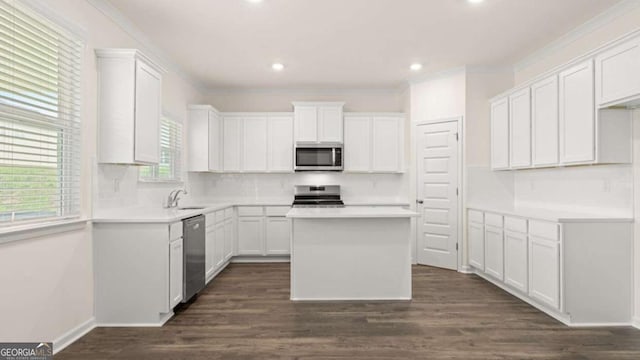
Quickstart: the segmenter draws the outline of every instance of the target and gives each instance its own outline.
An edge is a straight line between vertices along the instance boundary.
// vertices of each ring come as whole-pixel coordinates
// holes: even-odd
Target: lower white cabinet
[[[483,223],[469,222],[468,230],[469,248],[469,264],[475,268],[479,270],[484,271],[484,228]]]
[[[504,280],[506,284],[526,294],[528,290],[528,271],[527,267],[528,263],[528,251],[527,234],[513,231],[505,230],[504,233]]]
[[[179,238],[170,242],[169,261],[169,275],[170,302],[169,306],[172,308],[179,304],[183,297],[183,238]]]
[[[266,225],[266,255],[286,255],[290,254],[290,220],[285,217],[267,217],[265,225]]]
[[[233,257],[234,249],[234,223],[233,218],[227,218],[224,223],[224,262],[229,261]]]
[[[530,254],[529,259],[529,296],[556,309],[560,309],[560,265],[558,241],[545,239],[535,236],[529,236],[529,250]]]
[[[244,217],[240,216],[238,219],[238,255],[263,255],[263,234],[264,218],[261,216],[250,216]]]
[[[224,263],[225,256],[224,249],[225,241],[226,243],[224,228],[224,223],[222,222],[215,225],[214,232],[214,260],[213,262],[216,269],[219,269]]]
[[[206,282],[211,281],[214,277],[228,262],[233,255],[235,239],[233,229],[233,208],[225,209],[206,214],[206,231],[205,258]]]
[[[238,255],[251,256],[290,255],[290,221],[285,216],[291,207],[287,206],[269,206],[263,207],[247,206],[238,208]]]
[[[485,273],[494,277],[502,281],[504,277],[504,263],[503,240],[503,229],[485,224]]]

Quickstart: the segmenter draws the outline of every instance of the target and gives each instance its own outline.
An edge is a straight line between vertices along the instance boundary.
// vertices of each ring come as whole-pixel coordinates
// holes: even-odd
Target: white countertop
[[[467,209],[472,209],[481,211],[513,216],[563,223],[582,222],[634,222],[633,216],[625,216],[624,214],[610,213],[595,213],[575,211],[566,211],[538,208],[516,207],[502,207],[483,204],[467,204]]]
[[[419,215],[414,212],[398,206],[345,206],[347,207],[335,208],[293,208],[285,215],[289,218],[302,218],[306,219],[317,218],[397,218],[405,218],[416,217]]]

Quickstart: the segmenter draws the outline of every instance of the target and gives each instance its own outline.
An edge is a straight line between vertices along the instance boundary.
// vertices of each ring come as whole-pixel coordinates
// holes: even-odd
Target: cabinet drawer
[[[291,208],[288,206],[271,206],[265,208],[266,214],[268,216],[285,216]]]
[[[473,210],[469,210],[468,213],[468,220],[471,222],[482,224],[484,223],[484,215],[481,211]]]
[[[238,207],[238,216],[262,216],[263,214],[263,208],[259,206],[240,206],[242,207]]]
[[[550,240],[559,240],[559,229],[557,223],[547,222],[535,220],[529,220],[529,234],[541,237]]]
[[[181,238],[183,235],[183,226],[182,222],[177,222],[169,225],[169,241],[172,241]]]
[[[488,213],[484,213],[485,224],[488,225],[501,228],[502,228],[503,224],[503,217],[500,215]]]
[[[504,226],[506,230],[522,233],[526,233],[527,231],[527,220],[519,218],[505,216],[504,221]]]
[[[224,219],[227,220],[232,218],[233,216],[233,208],[231,207],[224,210]]]
[[[224,210],[220,210],[215,212],[215,223],[219,223],[224,221]]]

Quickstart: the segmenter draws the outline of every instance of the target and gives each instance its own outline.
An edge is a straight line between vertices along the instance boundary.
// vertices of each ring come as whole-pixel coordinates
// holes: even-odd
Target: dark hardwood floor
[[[410,302],[338,303],[294,303],[289,300],[289,264],[232,264],[207,287],[195,302],[178,313],[163,328],[97,328],[57,355],[57,359],[354,359],[640,359],[640,331],[630,328],[569,328],[541,312],[474,275],[465,275],[450,271],[416,265],[413,270],[414,299]]]

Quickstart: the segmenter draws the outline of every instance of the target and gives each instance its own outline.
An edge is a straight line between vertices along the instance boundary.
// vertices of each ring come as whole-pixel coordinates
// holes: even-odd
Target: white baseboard
[[[231,259],[230,263],[286,263],[290,262],[290,255],[283,255],[281,256],[236,256]]]
[[[460,269],[459,267],[458,272],[465,274],[471,274],[475,273],[473,269],[469,266],[465,266],[467,265],[463,266],[460,266]]]
[[[162,314],[158,322],[140,323],[96,323],[96,327],[161,327],[170,319],[174,316],[174,312],[170,312]]]
[[[70,330],[65,333],[53,341],[53,353],[55,354],[61,351],[86,334],[92,330],[97,326],[94,317],[91,317],[90,319]]]
[[[640,329],[640,317],[636,317],[638,316],[634,317],[633,316],[631,326],[636,327],[634,328]]]

